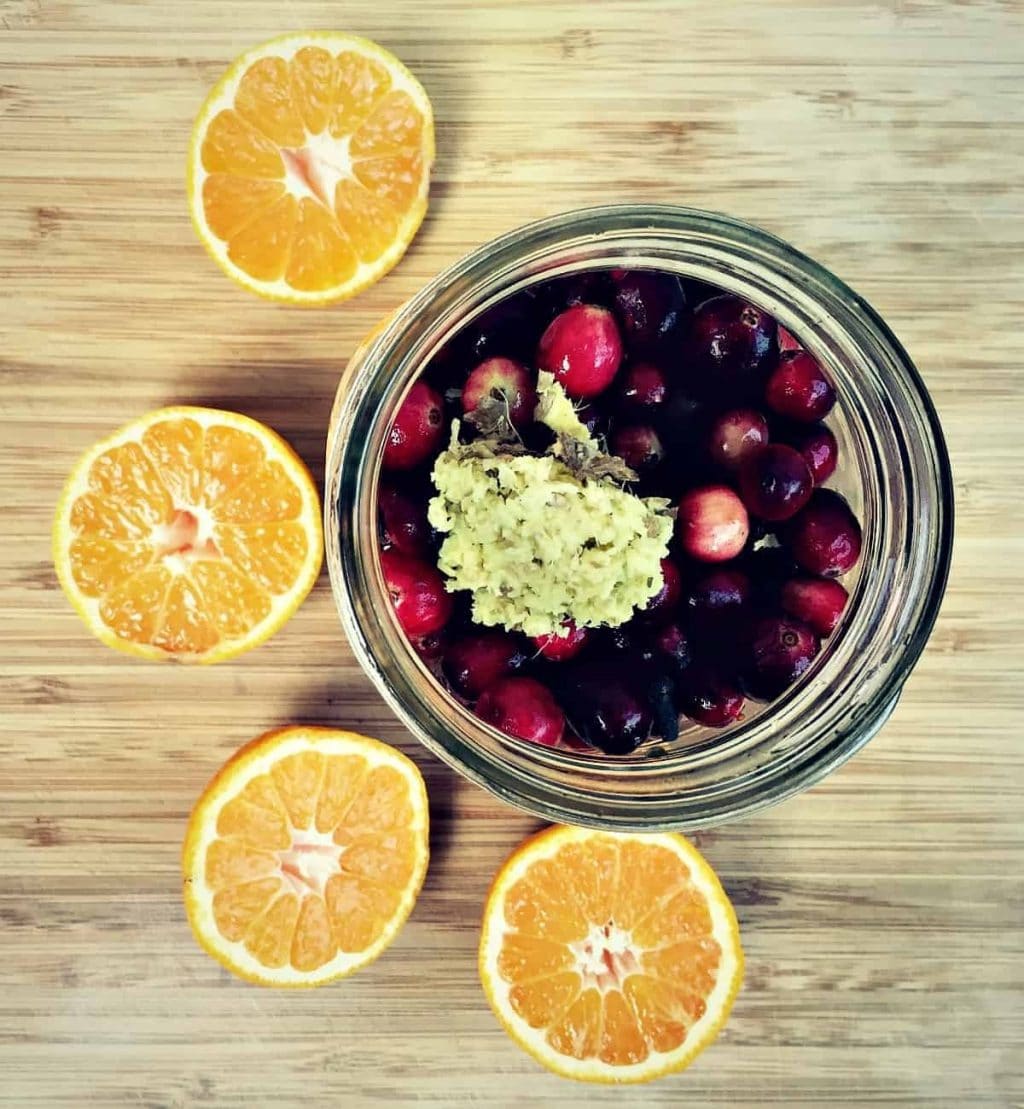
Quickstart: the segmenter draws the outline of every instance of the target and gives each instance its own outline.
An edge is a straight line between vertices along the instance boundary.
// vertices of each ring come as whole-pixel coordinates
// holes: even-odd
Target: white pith
[[[705,1014],[692,1024],[681,1046],[670,1052],[651,1051],[643,1062],[614,1066],[601,1062],[598,1058],[578,1059],[560,1053],[546,1042],[547,1027],[533,1028],[513,1011],[509,997],[513,984],[505,981],[497,969],[503,939],[510,931],[504,912],[505,899],[513,886],[539,859],[554,857],[566,844],[588,840],[594,833],[584,828],[562,827],[544,843],[542,851],[525,853],[506,868],[496,883],[482,933],[480,964],[498,1010],[512,1035],[529,1051],[552,1062],[562,1074],[579,1079],[621,1083],[641,1082],[675,1067],[697,1052],[714,1029],[742,970],[741,954],[732,948],[735,920],[715,876],[705,864],[695,865],[695,860],[680,845],[678,838],[671,834],[615,834],[620,843],[631,839],[668,848],[686,863],[692,884],[705,895],[712,922],[711,934],[722,950],[716,982],[707,998]],[[574,946],[582,978],[587,969],[597,970],[597,959],[604,961],[604,952],[618,955],[618,969],[599,982],[596,974],[593,983],[604,993],[620,988],[632,971],[627,970],[621,956],[626,951],[641,961],[643,952],[625,932],[610,923],[607,934],[603,925],[594,925],[585,940]],[[590,955],[583,952],[588,944],[592,945]]]
[[[391,942],[404,923],[415,902],[427,864],[427,803],[422,783],[406,758],[380,743],[354,742],[344,737],[298,732],[286,739],[274,743],[270,749],[244,758],[218,786],[215,799],[204,807],[205,796],[196,809],[201,818],[194,842],[190,842],[186,864],[194,861],[186,876],[193,926],[211,941],[233,969],[247,977],[280,985],[308,985],[342,975],[368,963]],[[419,795],[421,803],[412,805],[414,816],[409,828],[421,846],[412,876],[395,913],[380,936],[369,948],[359,952],[340,952],[314,972],[300,971],[288,964],[280,968],[269,968],[251,955],[242,941],[229,941],[220,933],[213,911],[214,892],[205,881],[204,864],[211,843],[218,838],[217,823],[222,808],[254,778],[267,774],[275,763],[291,755],[312,749],[325,756],[358,754],[366,759],[368,771],[384,765],[399,771],[408,782],[412,799]],[[298,833],[293,829],[292,849],[279,853],[279,861],[292,862],[296,855],[310,855],[301,866],[312,881],[326,885],[329,869],[336,866],[344,851],[333,844],[331,833],[320,833],[308,828]],[[308,897],[323,891],[286,876],[277,898],[294,892]],[[320,845],[329,841],[337,854],[309,850],[295,844]]]

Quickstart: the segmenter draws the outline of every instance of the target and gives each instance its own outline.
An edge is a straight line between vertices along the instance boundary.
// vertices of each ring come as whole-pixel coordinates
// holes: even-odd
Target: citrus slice
[[[212,663],[240,654],[268,638],[294,613],[315,582],[322,562],[323,542],[317,491],[306,467],[286,442],[266,426],[236,413],[182,406],[154,411],[132,422],[86,452],[73,469],[58,504],[53,533],[53,552],[58,577],[70,601],[96,636],[110,646],[146,658]]]
[[[296,726],[265,734],[237,752],[206,787],[190,818],[183,851],[184,897],[188,918],[199,944],[231,972],[258,984],[295,987],[319,985],[351,973],[373,960],[392,942],[411,911],[423,881],[428,861],[428,809],[424,781],[413,762],[383,742],[349,732]]]
[[[616,835],[575,828],[553,827],[521,844],[496,877],[486,904],[479,956],[480,977],[492,1008],[510,1035],[543,1065],[562,1076],[594,1082],[643,1082],[683,1068],[716,1037],[727,1016],[742,979],[743,959],[735,913],[714,872],[690,843],[676,834]]]
[[[206,248],[226,273],[245,287],[270,298],[305,304],[323,304],[351,296],[386,274],[402,256],[424,218],[434,152],[433,111],[424,89],[395,56],[366,39],[337,32],[289,35],[267,42],[238,58],[209,95],[194,125],[189,155],[188,190],[192,219]]]

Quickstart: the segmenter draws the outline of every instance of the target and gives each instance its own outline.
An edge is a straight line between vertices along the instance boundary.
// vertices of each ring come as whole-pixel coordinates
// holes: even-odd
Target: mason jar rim
[[[834,275],[775,236],[728,216],[667,205],[613,205],[564,213],[511,232],[477,249],[426,285],[353,355],[340,385],[329,437],[324,509],[332,592],[356,656],[387,701],[425,746],[468,777],[512,803],[546,818],[603,827],[642,830],[706,827],[774,803],[819,779],[857,751],[888,717],[935,621],[948,573],[953,518],[952,485],[941,427],[920,376],[898,341],[873,309]],[[752,720],[764,733],[754,742],[747,726],[721,737],[709,737],[669,758],[598,759],[533,747],[485,725],[438,685],[403,638],[390,611],[377,562],[375,501],[384,429],[405,390],[452,333],[518,289],[576,269],[604,268],[602,251],[636,262],[646,259],[677,265],[685,244],[696,253],[678,272],[723,288],[760,293],[756,300],[804,339],[811,331],[819,344],[811,349],[843,376],[840,362],[854,351],[869,356],[865,371],[877,387],[883,423],[888,404],[908,425],[893,424],[891,437],[900,465],[876,455],[868,434],[855,441],[864,474],[887,465],[886,481],[905,481],[928,528],[928,551],[913,548],[912,569],[928,576],[916,585],[913,625],[901,630],[898,649],[871,673],[870,697],[852,707],[845,723],[833,712],[817,721],[823,732],[812,746],[783,735],[772,740],[768,724],[808,690],[803,682]],[[883,490],[868,510],[876,536],[898,523]],[[662,797],[654,787],[674,758],[674,789]],[[737,760],[741,773],[715,781],[712,772]],[[914,536],[902,535],[907,554]]]

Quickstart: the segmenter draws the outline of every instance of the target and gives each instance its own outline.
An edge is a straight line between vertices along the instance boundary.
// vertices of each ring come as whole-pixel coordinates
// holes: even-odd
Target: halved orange
[[[479,968],[484,989],[499,1020],[518,1044],[553,1072],[576,1079],[612,1083],[641,1082],[684,1068],[717,1034],[726,1019],[742,979],[743,959],[735,913],[714,872],[691,844],[677,834],[612,834],[556,825],[521,844],[496,877],[486,904],[479,954]]]
[[[180,407],[156,410],[136,420],[87,451],[74,467],[58,504],[53,531],[53,554],[58,577],[73,606],[96,636],[110,646],[144,658],[212,663],[240,654],[268,638],[293,614],[314,584],[322,562],[323,542],[318,493],[307,469],[288,444],[271,429],[242,415],[213,409]]]
[[[372,41],[341,33],[309,33],[284,36],[263,44],[236,60],[207,98],[195,123],[189,152],[188,189],[192,221],[209,252],[226,273],[247,288],[270,298],[310,305],[345,299],[377,280],[397,263],[425,217],[434,146],[432,107],[421,85],[397,58]]]
[[[240,750],[209,783],[191,815],[183,849],[184,895],[188,918],[199,944],[233,973],[258,984],[299,987],[318,985],[349,974],[375,959],[393,940],[411,912],[424,878],[428,859],[428,808],[424,782],[416,766],[398,751],[377,740],[345,731],[295,726],[266,734]]]

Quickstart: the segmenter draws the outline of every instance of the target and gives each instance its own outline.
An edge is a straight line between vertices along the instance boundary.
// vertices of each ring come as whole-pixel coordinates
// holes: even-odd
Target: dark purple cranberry
[[[797,562],[806,570],[823,577],[835,577],[845,573],[855,565],[860,555],[862,538],[860,525],[844,499],[832,490],[819,488],[815,490],[806,507],[792,519],[785,529],[785,537]]]
[[[611,433],[610,442],[611,452],[619,457],[640,476],[654,470],[664,457],[665,451],[657,432],[649,425],[637,425],[617,426]]]
[[[801,429],[788,436],[790,444],[802,455],[810,470],[815,485],[822,485],[831,477],[836,468],[838,460],[838,445],[835,437],[829,428],[822,423]]]
[[[681,282],[673,275],[647,270],[612,270],[611,277],[613,292],[613,304],[626,342],[633,350],[649,352],[660,348],[679,327],[684,317],[686,306],[685,295]]]
[[[780,599],[783,609],[790,615],[804,622],[820,636],[829,636],[838,624],[848,599],[848,592],[841,583],[833,579],[805,577],[797,577],[786,582],[781,589]]]
[[[670,671],[678,675],[685,671],[690,664],[692,657],[690,642],[686,632],[676,623],[666,625],[657,631],[653,638],[653,645],[655,649],[655,654],[666,662]]]
[[[403,554],[421,557],[425,555],[430,547],[432,534],[427,518],[425,498],[417,497],[407,490],[391,482],[382,481],[378,493],[378,508],[380,520],[381,542],[383,549],[392,548]]]
[[[638,675],[620,663],[581,663],[574,666],[560,687],[561,700],[570,724],[582,739],[609,754],[628,754],[649,735],[652,717],[646,694]]]
[[[592,437],[600,434],[604,417],[601,411],[593,401],[574,404],[576,415]]]
[[[668,395],[668,388],[664,372],[655,365],[643,361],[633,364],[620,374],[619,395],[623,403],[633,410],[648,413],[661,409]]]
[[[790,350],[781,355],[777,366],[769,378],[765,390],[765,401],[772,411],[788,419],[806,423],[816,422],[824,418],[834,406],[836,399],[835,390],[815,358],[804,350]]]
[[[752,630],[748,660],[744,673],[744,683],[749,695],[761,700],[772,700],[783,692],[808,670],[819,650],[820,641],[811,628],[801,621],[789,617],[775,616],[758,620]]]
[[[752,408],[729,409],[721,414],[712,422],[707,438],[709,457],[713,463],[735,471],[768,444],[769,432],[767,421],[761,412]]]
[[[690,586],[685,595],[684,604],[692,626],[703,634],[711,633],[728,635],[734,632],[751,599],[752,589],[750,578],[741,570],[729,567],[723,567],[705,574]]]
[[[751,583],[751,607],[760,614],[778,610],[781,590],[785,582],[800,571],[787,548],[778,545],[766,546],[746,552],[743,557],[743,564]]]
[[[449,641],[449,635],[447,627],[438,631],[416,638],[411,638],[410,642],[414,649],[426,662],[431,663],[439,661],[447,649]]]
[[[744,694],[735,683],[718,671],[704,667],[689,672],[683,683],[681,706],[685,715],[703,726],[718,728],[726,726],[739,718],[745,703]]]
[[[738,473],[742,500],[749,511],[762,519],[774,522],[788,519],[796,514],[809,500],[813,487],[813,481],[809,468],[799,452],[783,444],[770,444],[745,462]]]
[[[518,639],[506,632],[497,630],[479,630],[454,641],[445,653],[442,665],[443,672],[452,689],[467,700],[475,700],[487,688],[524,665],[527,655]]]
[[[632,652],[636,649],[636,645],[633,634],[634,628],[632,622],[616,627],[601,627],[593,629],[588,645],[591,652],[596,656],[617,656]]]
[[[691,383],[701,394],[725,397],[750,394],[760,388],[777,360],[777,333],[774,317],[730,293],[708,299],[695,310],[684,350]]]
[[[662,584],[659,590],[647,603],[641,611],[641,615],[645,620],[656,621],[670,618],[678,605],[681,593],[681,578],[678,566],[670,559],[666,558],[661,561]]]
[[[475,321],[467,330],[463,350],[456,352],[464,361],[464,366],[466,370],[492,357],[504,357],[529,362],[541,329],[539,324],[535,322],[531,304],[525,297],[515,296],[491,308]]]
[[[528,294],[544,326],[565,309],[582,304],[608,304],[610,299],[609,283],[605,272],[594,270],[550,280],[528,290]]]

